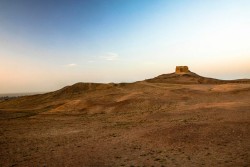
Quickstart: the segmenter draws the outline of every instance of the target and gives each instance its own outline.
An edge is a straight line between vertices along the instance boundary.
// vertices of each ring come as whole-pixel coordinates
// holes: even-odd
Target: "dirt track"
[[[77,85],[52,93],[41,95],[23,97],[0,103],[0,166],[109,166],[239,166],[249,166],[250,160],[250,84],[231,83],[227,84],[181,84],[151,83],[143,81],[131,84],[111,85]]]

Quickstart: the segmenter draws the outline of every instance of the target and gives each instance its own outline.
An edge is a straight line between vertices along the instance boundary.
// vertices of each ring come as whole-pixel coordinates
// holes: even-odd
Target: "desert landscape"
[[[203,77],[196,74],[183,67],[173,73],[160,75],[154,78],[132,83],[107,84],[95,83],[77,83],[53,92],[2,100],[0,104],[0,166],[4,167],[15,166],[130,166],[164,166],[168,167],[177,166],[239,166],[246,167],[250,165],[250,79],[234,80],[221,80]]]

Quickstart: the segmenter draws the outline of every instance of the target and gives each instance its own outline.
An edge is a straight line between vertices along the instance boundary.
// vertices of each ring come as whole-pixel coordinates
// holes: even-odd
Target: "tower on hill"
[[[176,66],[176,70],[175,73],[185,73],[189,72],[188,66]]]

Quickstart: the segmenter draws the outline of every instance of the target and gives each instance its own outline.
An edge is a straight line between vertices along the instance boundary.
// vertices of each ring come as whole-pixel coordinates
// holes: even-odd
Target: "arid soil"
[[[11,166],[131,166],[205,166],[209,167],[214,166],[250,166],[250,84],[249,80],[229,82],[206,78],[199,78],[193,75],[180,75],[168,74],[168,76],[128,84],[124,83],[118,84],[104,84],[78,83],[50,93],[39,95],[27,96],[0,102],[0,167]]]

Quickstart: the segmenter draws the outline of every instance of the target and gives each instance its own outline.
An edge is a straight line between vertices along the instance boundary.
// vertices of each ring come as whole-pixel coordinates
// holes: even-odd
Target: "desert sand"
[[[114,84],[78,83],[50,93],[21,97],[0,102],[0,166],[4,167],[13,166],[134,166],[164,166],[168,167],[175,166],[250,166],[250,80],[244,80],[224,81],[216,79],[202,77],[192,72],[181,74],[164,74],[149,80],[127,83]]]

